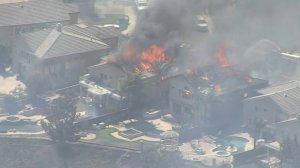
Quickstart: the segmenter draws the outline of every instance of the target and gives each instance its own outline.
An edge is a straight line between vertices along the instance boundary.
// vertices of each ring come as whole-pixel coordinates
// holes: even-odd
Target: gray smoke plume
[[[298,18],[300,14],[300,12],[298,9],[300,6],[300,1],[288,0],[283,1],[279,0],[239,0],[235,6],[236,7],[228,8],[223,8],[216,12],[213,17],[215,22],[215,28],[217,33],[219,37],[225,40],[234,41],[237,43],[241,43],[242,46],[252,44],[256,41],[263,39],[269,39],[280,45],[281,47],[289,49],[293,46],[298,44],[299,40],[294,37],[299,37],[300,33],[299,31],[300,26],[300,22]]]
[[[195,64],[206,65],[213,60],[215,52],[220,44],[225,44],[226,55],[229,57],[232,65],[240,65],[241,68],[248,71],[266,71],[260,75],[273,80],[278,76],[278,72],[273,70],[279,58],[278,54],[281,52],[281,48],[291,51],[295,50],[299,48],[300,26],[300,22],[298,18],[300,15],[300,1],[290,0],[224,0],[221,4],[219,0],[204,0],[200,1],[190,0],[154,0],[149,9],[139,13],[139,15],[136,28],[130,41],[131,45],[135,50],[140,51],[148,47],[149,45],[156,44],[164,47],[171,56],[181,55],[175,62],[182,62],[181,66],[186,67]],[[212,26],[211,37],[207,38],[197,32],[196,22],[196,16],[200,14],[208,15],[213,24]],[[179,46],[184,43],[191,47],[187,50],[183,50]],[[203,40],[199,44],[196,42]],[[184,61],[189,63],[185,65]],[[283,68],[283,65],[277,66]]]
[[[149,9],[144,11],[140,11],[137,23],[137,25],[132,37],[131,42],[132,46],[135,46],[137,50],[142,50],[151,45],[156,44],[161,46],[172,52],[175,46],[184,41],[196,30],[196,19],[197,11],[194,4],[195,4],[193,0],[162,0],[164,1],[158,0],[150,4]]]
[[[277,60],[281,58],[278,56],[282,50],[294,51],[299,50],[300,24],[299,15],[300,17],[300,12],[298,9],[300,6],[300,1],[288,0],[283,1],[279,0],[239,0],[234,7],[228,7],[220,8],[216,11],[214,11],[212,18],[214,20],[216,36],[218,40],[226,43],[229,50],[233,51],[233,54],[227,55],[237,64],[246,69],[256,70],[257,74],[265,77],[272,81],[277,81],[281,80],[281,74],[277,71],[284,71],[284,65],[279,65],[278,61],[282,64],[283,60]]]

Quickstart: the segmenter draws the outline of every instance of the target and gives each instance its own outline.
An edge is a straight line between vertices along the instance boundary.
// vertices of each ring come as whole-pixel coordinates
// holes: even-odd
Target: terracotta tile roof
[[[0,26],[12,26],[25,25],[42,23],[46,23],[66,21],[70,20],[69,13],[75,13],[79,12],[78,7],[68,4],[63,3],[59,1],[47,0],[35,0],[33,1],[29,1],[13,3],[0,4]]]
[[[36,56],[40,58],[44,59],[63,56],[75,54],[79,53],[83,53],[92,51],[105,50],[110,48],[108,45],[97,39],[94,39],[90,37],[78,34],[75,34],[65,31],[60,32],[55,29],[49,30],[42,30],[34,32],[22,34],[20,38],[23,39],[31,51]]]
[[[290,116],[293,116],[299,113],[300,113],[300,87],[294,86],[293,87],[289,85],[285,85],[283,86],[287,86],[290,88],[284,87],[280,87],[282,88],[278,87],[280,86],[267,88],[268,89],[270,89],[264,93],[269,93],[267,94],[255,97],[250,98],[243,101],[264,101],[269,102],[270,100],[273,102],[279,107],[281,111]]]

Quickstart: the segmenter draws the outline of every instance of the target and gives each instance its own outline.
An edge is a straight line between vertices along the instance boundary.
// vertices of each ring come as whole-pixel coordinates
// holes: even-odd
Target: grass
[[[149,123],[146,121],[135,121],[137,122],[132,122],[125,125],[127,129],[128,128],[133,128],[141,131],[146,135],[150,135],[148,136],[155,135],[159,136],[162,131],[156,129],[154,125],[150,123]]]
[[[95,140],[94,140],[90,142],[97,143],[104,145],[120,147],[125,148],[134,149],[139,150],[140,148],[140,142],[138,141],[131,142],[118,139],[112,136],[111,133],[118,131],[117,129],[113,128],[107,128],[103,129],[94,129],[94,131],[92,132],[96,133],[97,137]],[[154,145],[156,143],[145,141],[144,142],[144,146],[147,147]]]

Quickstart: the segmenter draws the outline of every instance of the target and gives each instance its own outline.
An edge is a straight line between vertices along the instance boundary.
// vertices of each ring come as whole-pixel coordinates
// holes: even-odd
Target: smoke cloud
[[[196,19],[197,11],[192,0],[184,0],[186,1],[178,0],[166,0],[162,1],[158,0],[150,4],[149,9],[144,11],[140,11],[138,19],[136,28],[134,32],[131,40],[131,44],[137,48],[137,50],[142,50],[150,45],[155,44],[162,46],[170,51],[175,46],[181,42],[185,41],[196,29]]]
[[[279,60],[279,53],[283,50],[294,51],[298,49],[300,45],[300,40],[295,37],[300,37],[300,21],[298,21],[300,1],[288,0],[284,1],[278,0],[229,0],[221,2],[217,0],[204,0],[200,1],[190,0],[153,0],[148,9],[140,12],[135,30],[130,41],[130,46],[134,48],[137,52],[144,50],[151,45],[156,44],[166,49],[169,55],[174,57],[179,56],[176,62],[180,63],[181,68],[190,66],[194,64],[204,65],[214,61],[214,55],[219,45],[224,44],[226,53],[230,60],[232,65],[239,65],[243,70],[260,72],[260,76],[275,81],[277,76],[279,81],[279,74],[274,69],[274,67],[283,67],[283,65],[277,65]],[[197,15],[206,15],[211,22],[210,33],[205,35],[197,30]],[[185,44],[185,48],[179,47]]]

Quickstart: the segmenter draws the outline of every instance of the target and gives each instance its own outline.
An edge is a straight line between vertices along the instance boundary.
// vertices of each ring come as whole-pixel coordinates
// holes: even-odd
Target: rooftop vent
[[[62,31],[62,27],[61,23],[57,23],[56,25],[56,29],[59,33],[60,32]]]
[[[20,8],[24,8],[24,4],[23,6],[24,1],[25,0],[23,0],[21,4],[20,3]]]

